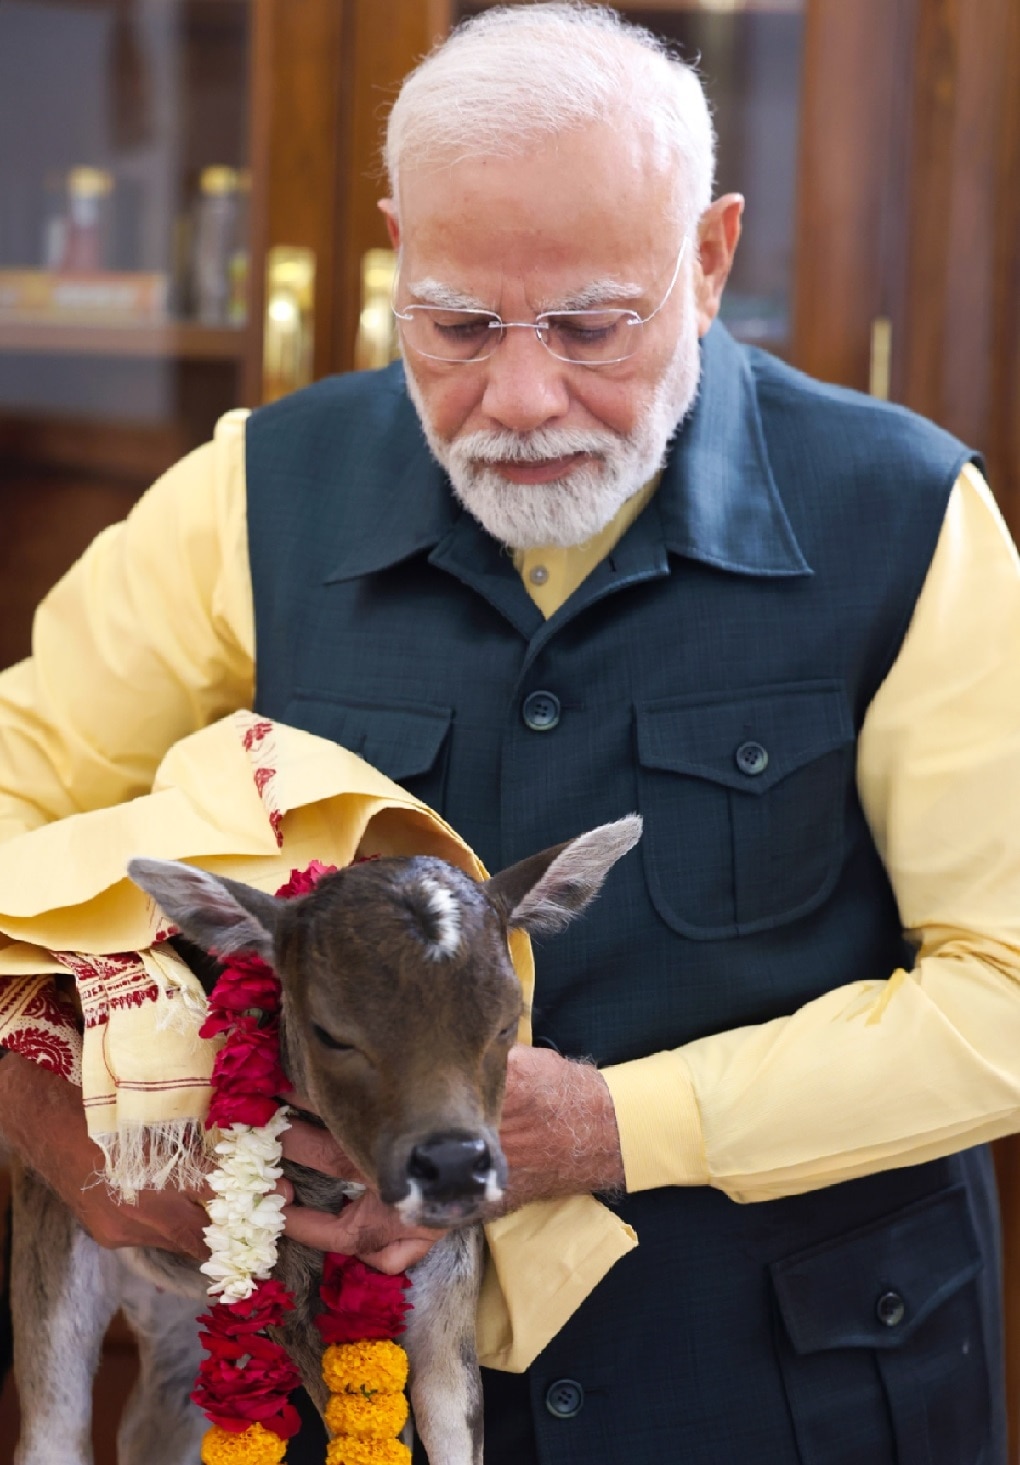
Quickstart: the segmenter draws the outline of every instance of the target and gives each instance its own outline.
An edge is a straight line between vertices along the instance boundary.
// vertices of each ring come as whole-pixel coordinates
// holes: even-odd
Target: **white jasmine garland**
[[[255,1127],[237,1123],[224,1130],[214,1150],[219,1162],[207,1181],[215,1196],[206,1206],[210,1221],[203,1234],[211,1254],[200,1270],[211,1279],[208,1294],[222,1295],[224,1301],[233,1302],[249,1298],[257,1282],[268,1278],[276,1261],[278,1238],[284,1227],[284,1197],[274,1190],[282,1174],[280,1137],[290,1125],[289,1111],[284,1104],[266,1125]]]

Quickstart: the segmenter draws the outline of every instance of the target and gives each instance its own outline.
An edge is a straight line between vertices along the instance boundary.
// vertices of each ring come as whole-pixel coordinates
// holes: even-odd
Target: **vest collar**
[[[810,575],[772,474],[748,356],[718,322],[702,340],[702,376],[697,402],[674,443],[657,498],[667,548],[674,553],[734,573],[769,577]]]
[[[803,556],[774,481],[747,356],[722,326],[716,323],[702,341],[702,376],[698,400],[672,447],[659,490],[609,558],[630,560],[640,541],[647,552],[656,548],[647,542],[650,530],[657,543],[655,574],[666,573],[661,549],[734,573],[770,577],[809,576],[812,572]],[[402,394],[388,438],[365,469],[359,490],[364,513],[352,515],[351,529],[326,578],[329,584],[384,570],[422,552],[477,588],[496,577],[516,581],[524,602],[509,586],[499,593],[500,609],[522,628],[534,625],[536,609],[521,585],[509,557],[453,499],[445,475],[429,452],[410,398]],[[642,579],[638,564],[627,568]],[[395,379],[402,366],[389,368]]]

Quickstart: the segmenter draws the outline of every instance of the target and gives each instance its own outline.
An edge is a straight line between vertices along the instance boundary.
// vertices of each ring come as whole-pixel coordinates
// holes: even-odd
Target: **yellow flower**
[[[363,1440],[348,1436],[342,1436],[331,1441],[327,1448],[326,1465],[410,1465],[411,1454],[407,1447],[397,1440]]]
[[[284,1459],[287,1441],[255,1422],[240,1433],[233,1433],[214,1425],[204,1434],[201,1450],[202,1465],[279,1465]]]
[[[332,1393],[402,1392],[407,1378],[407,1355],[399,1345],[389,1340],[382,1339],[333,1345],[324,1352],[322,1363],[323,1378]]]
[[[391,1439],[399,1433],[407,1419],[408,1407],[404,1393],[379,1391],[373,1394],[339,1393],[331,1395],[325,1417],[330,1432],[335,1435],[350,1435],[374,1439]]]

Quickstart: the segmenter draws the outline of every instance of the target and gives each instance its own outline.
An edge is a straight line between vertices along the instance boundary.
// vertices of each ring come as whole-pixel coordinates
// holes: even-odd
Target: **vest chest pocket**
[[[939,1193],[846,1236],[773,1264],[770,1269],[779,1316],[777,1345],[802,1465],[888,1465],[985,1465],[992,1416],[977,1284],[982,1261],[963,1186]]]
[[[313,734],[325,737],[354,753],[437,811],[443,807],[450,725],[452,721],[452,709],[434,706],[361,703],[335,700],[298,690],[285,712],[284,720]]]
[[[656,910],[671,927],[694,939],[718,939],[765,930],[808,913],[828,896],[839,874],[845,813],[853,776],[854,727],[842,682],[822,681],[760,688],[737,699],[698,701],[675,699],[637,705],[636,718],[640,810],[646,821],[642,847],[647,882]]]

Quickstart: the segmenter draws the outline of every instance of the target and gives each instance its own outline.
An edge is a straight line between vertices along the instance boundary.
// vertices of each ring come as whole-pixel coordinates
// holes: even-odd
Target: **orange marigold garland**
[[[221,1129],[206,1238],[211,1256],[201,1269],[212,1279],[208,1291],[218,1302],[200,1320],[205,1354],[192,1397],[211,1421],[200,1452],[203,1465],[280,1465],[300,1419],[288,1398],[301,1381],[286,1351],[266,1334],[294,1304],[288,1289],[270,1276],[283,1223],[283,1199],[274,1192],[282,1170],[280,1136],[287,1126],[287,1110],[275,1097],[287,1084],[279,1060],[280,987],[274,972],[256,956],[233,956],[212,991],[202,1037],[226,1035],[212,1074],[213,1097],[206,1126]],[[322,1310],[316,1321],[326,1345],[322,1374],[332,1394],[326,1424],[335,1437],[327,1447],[326,1465],[410,1465],[410,1452],[396,1437],[406,1421],[407,1355],[392,1339],[403,1330],[408,1279],[380,1274],[354,1258],[326,1254],[320,1296]],[[315,861],[304,871],[295,871],[277,894],[285,899],[306,893],[332,868]]]

